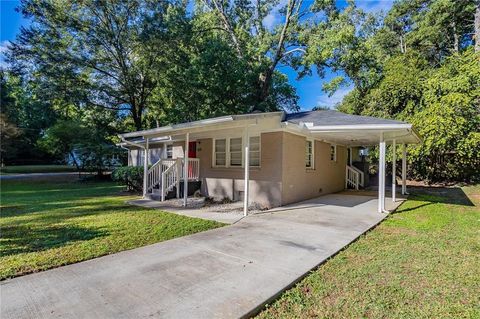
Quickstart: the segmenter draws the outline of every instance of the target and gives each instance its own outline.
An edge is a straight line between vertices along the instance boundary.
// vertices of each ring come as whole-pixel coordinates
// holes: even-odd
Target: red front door
[[[193,142],[189,142],[189,148],[188,157],[191,158],[196,158],[196,143],[194,140]]]

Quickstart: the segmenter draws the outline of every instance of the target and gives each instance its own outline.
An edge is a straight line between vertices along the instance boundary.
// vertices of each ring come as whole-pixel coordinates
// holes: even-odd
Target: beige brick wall
[[[345,147],[337,146],[337,161],[330,161],[330,144],[318,141],[315,141],[314,148],[314,169],[309,169],[305,168],[305,148],[306,138],[301,136],[288,133],[283,133],[283,148],[282,161],[283,165],[282,178],[283,183],[282,188],[282,205],[316,197],[325,194],[339,191],[344,189],[345,168],[347,155]]]
[[[250,201],[264,207],[273,207],[281,205],[281,179],[282,171],[281,167],[282,153],[282,132],[261,133],[261,157],[260,168],[250,168]],[[243,199],[244,181],[244,168],[225,168],[213,167],[212,162],[213,151],[212,153],[213,139],[202,139],[197,141],[197,156],[200,160],[200,176],[202,180],[202,193],[207,196],[211,196],[217,199],[226,197],[237,200]]]
[[[314,169],[305,168],[305,137],[285,132],[261,133],[261,164],[259,168],[250,168],[250,203],[256,203],[263,207],[275,207],[316,197],[325,194],[340,191],[344,189],[345,168],[347,157],[347,151],[345,147],[337,146],[337,161],[330,161],[330,144],[315,140],[314,151]],[[244,182],[244,169],[240,167],[230,168],[213,167],[212,162],[213,150],[213,139],[197,139],[197,156],[200,160],[200,177],[202,181],[202,195],[211,196],[217,199],[228,198],[236,200],[243,200]],[[183,157],[183,143],[174,143],[174,157]]]

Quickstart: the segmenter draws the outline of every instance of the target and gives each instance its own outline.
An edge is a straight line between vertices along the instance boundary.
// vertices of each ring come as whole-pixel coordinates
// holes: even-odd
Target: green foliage
[[[471,36],[480,26],[472,24],[476,7],[480,10],[480,4],[474,1],[430,0],[403,0],[396,2],[384,18],[380,17],[368,33],[359,33],[351,43],[361,40],[365,43],[362,53],[366,58],[354,61],[355,68],[349,68],[345,65],[340,65],[340,69],[347,73],[354,83],[355,87],[344,99],[338,110],[350,113],[369,115],[408,121],[415,126],[424,140],[422,144],[409,147],[409,159],[412,164],[412,176],[430,181],[453,181],[476,180],[480,178],[478,133],[480,130],[479,113],[480,96],[479,91],[480,57],[478,52],[474,52]],[[367,75],[364,70],[372,69],[372,60],[377,71]],[[360,83],[354,79],[366,75],[365,80]],[[362,25],[367,26],[367,19]]]
[[[79,170],[95,171],[101,175],[105,170],[114,166],[116,157],[121,151],[108,140],[108,136],[105,130],[109,126],[88,126],[78,121],[70,120],[59,120],[56,124],[46,130],[45,135],[38,141],[39,147],[52,154],[64,157],[69,156]]]
[[[480,111],[478,106],[480,99],[480,56],[469,50],[462,54],[449,57],[441,67],[433,72],[431,76],[424,83],[423,98],[416,112],[407,118],[417,127],[424,140],[422,146],[411,147],[411,157],[418,174],[432,180],[443,180],[447,179],[464,180],[480,178],[480,141],[479,137],[480,127]]]
[[[127,166],[123,167],[117,167],[112,173],[112,180],[120,182],[126,186],[128,191],[142,191],[143,185],[143,167],[139,166],[138,167],[134,166]]]
[[[21,78],[8,73],[0,69],[0,100],[2,120],[6,125],[1,127],[8,130],[2,133],[2,162],[6,164],[21,164],[44,163],[58,160],[37,147],[36,142],[40,137],[43,131],[55,122],[56,116],[48,102],[38,99],[35,93],[35,84],[23,82]]]

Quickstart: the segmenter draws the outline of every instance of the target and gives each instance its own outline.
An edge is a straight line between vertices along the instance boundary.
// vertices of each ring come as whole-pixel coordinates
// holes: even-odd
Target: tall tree
[[[328,32],[333,25],[325,21],[332,20],[339,21],[336,18],[342,10],[337,6],[334,0],[307,2],[301,0],[275,1],[256,1],[240,0],[236,1],[218,0],[202,0],[200,11],[207,15],[213,16],[215,23],[215,28],[226,34],[239,59],[245,60],[257,77],[253,110],[269,110],[276,107],[269,103],[276,80],[282,77],[277,76],[279,66],[289,66],[297,70],[300,77],[311,73],[314,65],[321,76],[327,66],[326,62],[340,41],[334,43],[322,42],[314,40],[324,32]],[[311,58],[310,50],[324,53]],[[271,25],[267,25],[265,21],[276,21]],[[349,0],[349,8],[355,6]],[[293,110],[297,105],[292,105]]]
[[[480,0],[477,0],[476,2],[476,6],[474,18],[474,34],[475,48],[475,52],[480,52]]]
[[[148,106],[147,101],[156,85],[156,68],[152,68],[161,58],[162,48],[165,44],[160,41],[159,33],[166,32],[162,27],[164,14],[172,4],[168,1],[133,0],[99,1],[101,0],[68,1],[22,0],[20,8],[23,14],[31,18],[33,23],[27,28],[22,28],[19,36],[11,47],[11,62],[31,69],[30,74],[39,71],[44,75],[49,68],[57,72],[49,74],[58,82],[71,87],[64,91],[73,90],[79,83],[88,86],[83,102],[87,105],[129,113],[136,129],[141,129],[143,116]],[[63,79],[66,74],[74,75],[69,82]],[[156,41],[151,41],[154,33]]]

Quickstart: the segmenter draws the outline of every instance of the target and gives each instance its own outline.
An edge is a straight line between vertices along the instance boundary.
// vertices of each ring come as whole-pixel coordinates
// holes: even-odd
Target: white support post
[[[188,155],[189,151],[189,133],[186,133],[185,146],[184,151],[185,149],[184,156],[184,197],[183,206],[185,207],[187,206],[188,190],[188,165],[189,159]]]
[[[396,200],[396,141],[397,140],[393,139],[392,148],[392,153],[393,151],[392,158],[392,201],[395,202]]]
[[[248,216],[249,195],[249,137],[248,128],[249,127],[245,128],[245,141],[244,162],[244,212],[244,216]]]
[[[406,180],[407,162],[406,158],[407,152],[407,148],[406,144],[403,144],[402,149],[402,195],[405,195],[409,193],[407,193],[406,184]]]
[[[378,196],[379,194],[378,203],[378,212],[382,213],[383,212],[385,211],[385,143],[383,133],[381,135],[379,146],[379,167],[378,171],[379,183]]]
[[[176,177],[177,175],[176,182],[176,197],[177,199],[180,198],[180,187],[181,173],[182,165],[181,167],[182,162],[181,159],[177,158],[176,161]]]
[[[147,182],[148,176],[148,167],[149,147],[149,139],[147,138],[145,138],[146,142],[144,150],[144,167],[143,186],[143,198],[145,198],[146,197],[148,184]]]

